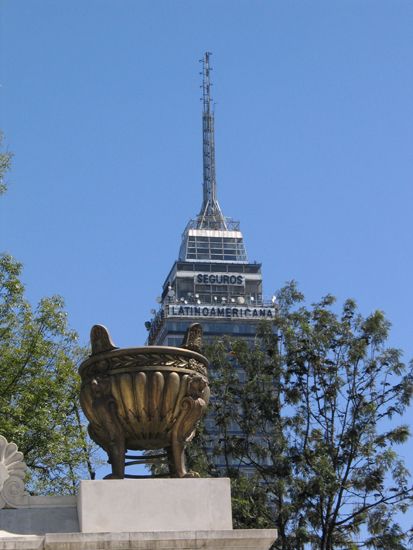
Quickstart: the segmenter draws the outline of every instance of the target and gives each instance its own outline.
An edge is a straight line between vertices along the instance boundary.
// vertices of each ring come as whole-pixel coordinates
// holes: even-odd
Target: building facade
[[[195,322],[201,323],[206,341],[221,336],[240,337],[250,342],[254,341],[258,323],[262,320],[272,320],[275,314],[274,303],[263,299],[261,263],[249,263],[242,233],[238,222],[224,216],[217,199],[215,160],[214,116],[210,91],[210,54],[206,52],[203,59],[203,108],[202,117],[203,139],[203,199],[199,214],[188,223],[183,233],[178,259],[174,263],[163,284],[162,293],[159,299],[160,306],[153,319],[148,324],[148,345],[160,345],[179,346],[189,325]]]

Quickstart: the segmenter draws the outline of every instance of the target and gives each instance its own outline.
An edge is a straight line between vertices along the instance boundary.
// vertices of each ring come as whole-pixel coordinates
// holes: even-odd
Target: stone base
[[[189,479],[140,479],[81,481],[78,499],[78,512],[80,533],[108,532],[113,533],[132,532],[199,531],[215,531],[232,529],[231,497],[230,492],[230,480],[226,478]]]
[[[49,534],[42,536],[11,537],[3,539],[4,533],[0,532],[0,550],[103,550],[160,550],[197,550],[201,549],[216,550],[230,549],[235,550],[268,550],[276,538],[276,530],[252,530],[227,530],[217,531],[138,533],[97,533]]]
[[[38,507],[18,509],[4,509],[0,510],[0,538],[2,535],[2,530],[10,534],[19,535],[43,535],[47,533],[68,533],[79,532],[79,526],[76,506],[68,507]]]
[[[211,550],[269,550],[277,536],[276,530],[232,530],[232,524],[229,479],[157,479],[82,481],[76,509],[73,497],[38,497],[22,509],[0,509],[0,550],[194,550],[206,549]]]

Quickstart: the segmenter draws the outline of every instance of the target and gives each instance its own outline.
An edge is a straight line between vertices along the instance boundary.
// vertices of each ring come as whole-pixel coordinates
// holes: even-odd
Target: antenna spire
[[[219,205],[216,195],[215,149],[214,122],[214,114],[212,106],[210,71],[211,73],[210,60],[211,52],[205,52],[202,62],[202,92],[203,111],[202,115],[203,133],[203,201],[200,213],[198,216],[198,228],[221,229],[227,229],[226,222]]]

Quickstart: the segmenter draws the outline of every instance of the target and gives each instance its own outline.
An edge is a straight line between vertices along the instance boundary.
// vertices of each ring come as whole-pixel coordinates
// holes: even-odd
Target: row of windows
[[[244,287],[243,285],[219,285],[199,284],[195,284],[195,288],[197,292],[216,292],[229,294],[231,290],[233,294],[239,295],[243,293]]]
[[[236,254],[232,255],[224,254],[226,255],[218,255],[210,254],[212,255],[204,254],[188,253],[187,256],[188,259],[197,260],[197,259],[204,260],[208,260],[208,259],[220,261],[244,261],[244,258],[237,255]]]
[[[260,273],[261,264],[233,265],[228,265],[205,263],[177,262],[177,271],[192,271],[199,272],[197,271],[208,272],[217,272],[244,273]]]
[[[207,242],[218,244],[222,244],[223,240],[224,242],[233,243],[242,243],[244,239],[240,238],[220,237],[211,237],[189,236],[188,238],[188,242],[191,243],[197,242],[200,243],[209,243]]]
[[[198,253],[199,254],[232,254],[243,253],[243,249],[241,248],[234,248],[233,246],[221,248],[211,248],[211,249],[200,247],[193,247],[189,246],[188,249],[188,254]]]
[[[256,325],[248,323],[243,324],[235,323],[205,323],[201,322],[205,334],[206,333],[212,333],[218,335],[223,335],[227,334],[230,335],[239,334],[255,336],[256,332]],[[168,323],[168,331],[185,333],[190,324],[194,321],[192,318],[190,322],[183,322],[175,321]]]
[[[182,337],[168,337],[167,341],[167,345],[169,346],[176,347],[181,347],[183,339]]]
[[[189,237],[188,240],[186,259],[205,259],[233,261],[246,261],[246,254],[242,238],[234,238],[194,237]]]

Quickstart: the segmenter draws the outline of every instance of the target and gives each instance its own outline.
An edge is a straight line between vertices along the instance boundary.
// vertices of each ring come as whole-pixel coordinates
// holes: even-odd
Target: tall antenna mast
[[[215,150],[214,123],[214,114],[212,106],[210,71],[211,73],[210,60],[211,52],[205,52],[202,62],[202,88],[203,92],[202,96],[203,108],[202,118],[203,130],[203,201],[200,213],[198,217],[198,224],[200,228],[221,229],[227,229],[226,222],[219,205],[216,194]]]

